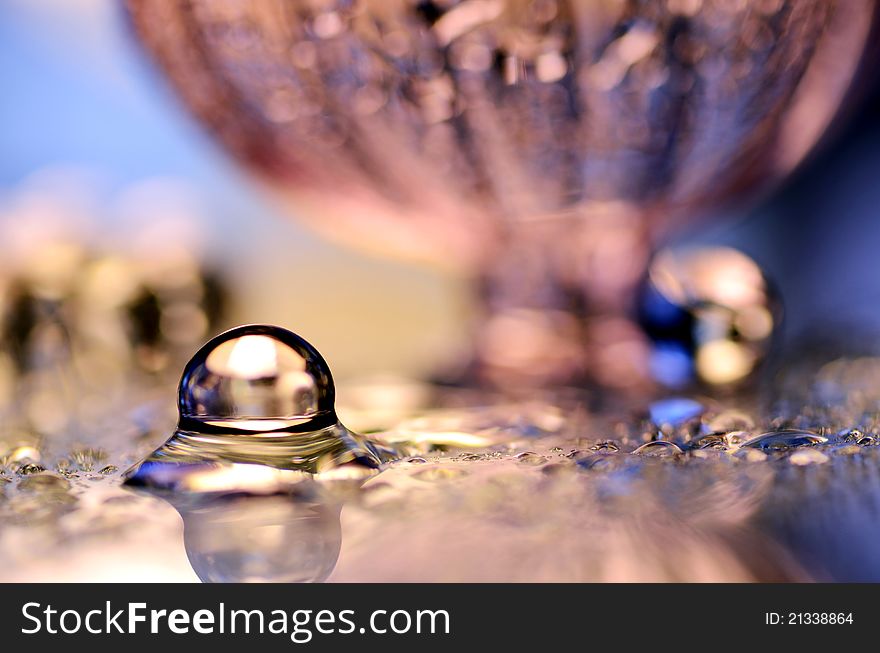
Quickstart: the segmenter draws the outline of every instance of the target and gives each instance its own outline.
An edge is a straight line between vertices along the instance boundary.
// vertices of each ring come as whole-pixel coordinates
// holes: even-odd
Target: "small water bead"
[[[735,431],[727,433],[713,433],[695,439],[690,443],[690,447],[694,449],[713,449],[728,450],[737,448],[750,437],[750,434],[744,431]]]
[[[780,430],[765,433],[754,436],[743,443],[743,447],[760,449],[765,451],[782,450],[803,446],[807,446],[826,443],[828,438],[809,431],[797,430]]]
[[[225,473],[233,490],[237,483],[235,475],[248,487],[257,466],[321,475],[344,465],[346,478],[359,469],[367,475],[389,457],[389,453],[365,438],[351,432],[339,423],[335,411],[335,388],[329,368],[322,356],[305,340],[285,329],[267,325],[248,325],[238,327],[219,335],[201,348],[184,368],[178,394],[179,421],[176,432],[163,446],[125,474],[128,484],[197,490],[200,482],[192,483],[211,466],[211,491]],[[213,468],[219,466],[226,470],[219,476]]]
[[[844,429],[838,432],[837,436],[844,442],[857,442],[866,436],[864,434],[861,430],[854,428],[850,429]]]
[[[864,446],[870,446],[877,443],[877,437],[872,434],[866,434],[859,429],[852,428],[854,429],[845,429],[837,433],[839,439],[844,442],[849,442]]]
[[[609,440],[603,441],[596,444],[589,448],[593,451],[601,453],[615,453],[619,452],[620,448],[616,442]]]
[[[538,466],[548,462],[547,458],[534,452],[529,451],[521,453],[516,456],[517,461],[521,464],[533,466]]]
[[[638,455],[656,457],[667,457],[681,455],[683,452],[679,446],[672,442],[664,440],[655,440],[642,445],[631,453]]]
[[[696,450],[713,449],[725,450],[729,448],[727,439],[722,435],[713,434],[700,438],[692,443],[692,447]]]

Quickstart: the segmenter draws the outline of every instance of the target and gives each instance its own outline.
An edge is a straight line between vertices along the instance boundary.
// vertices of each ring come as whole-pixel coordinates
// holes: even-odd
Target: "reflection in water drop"
[[[165,444],[124,475],[131,485],[187,491],[273,491],[278,485],[311,474],[348,477],[369,475],[394,454],[345,428],[338,420],[334,409],[335,391],[330,370],[323,358],[309,343],[286,329],[264,325],[239,326],[214,338],[200,349],[185,367],[179,387],[179,421],[177,430]]]
[[[284,495],[260,496],[223,496],[203,495],[200,500],[171,501],[184,520],[184,542],[188,558],[195,572],[203,582],[320,582],[327,578],[335,567],[341,547],[340,504],[332,500],[313,497],[297,498]]]
[[[743,443],[743,447],[757,448],[764,450],[782,450],[797,447],[826,443],[828,438],[809,431],[797,430],[781,430],[764,433],[755,436]]]
[[[657,456],[662,457],[679,455],[683,453],[681,448],[673,442],[661,440],[657,440],[646,443],[634,450],[633,454],[648,456]]]

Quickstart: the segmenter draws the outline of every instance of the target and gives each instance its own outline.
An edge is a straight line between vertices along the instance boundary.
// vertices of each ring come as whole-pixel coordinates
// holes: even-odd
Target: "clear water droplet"
[[[728,450],[733,449],[741,445],[749,436],[748,432],[738,431],[734,431],[727,433],[714,433],[697,438],[690,443],[691,448],[699,450],[706,449]]]
[[[125,474],[127,484],[157,488],[196,491],[235,490],[238,486],[254,489],[254,484],[288,482],[298,475],[261,472],[258,466],[308,474],[324,474],[344,465],[346,479],[360,469],[363,475],[372,474],[393,453],[346,429],[337,419],[335,408],[335,388],[328,365],[314,347],[294,333],[278,327],[266,325],[246,325],[220,334],[201,348],[184,368],[178,394],[179,420],[177,430],[165,444]]]
[[[662,440],[657,440],[641,445],[631,453],[638,455],[656,457],[666,457],[679,455],[683,453],[682,449],[673,442]]]
[[[517,461],[521,464],[533,466],[538,466],[548,462],[547,458],[534,452],[529,451],[521,453],[516,456]]]
[[[765,433],[754,436],[743,443],[742,447],[754,448],[765,450],[783,450],[796,447],[807,446],[826,443],[828,438],[809,431],[799,430],[780,430]]]
[[[604,453],[614,453],[619,452],[620,448],[616,442],[610,440],[606,440],[598,443],[589,448],[594,452]]]
[[[696,440],[692,443],[692,447],[697,450],[712,449],[725,450],[729,448],[727,439],[722,435],[713,434],[702,437]]]
[[[837,434],[840,439],[845,442],[857,442],[862,439],[865,435],[862,431],[856,428],[850,429],[845,429],[841,431]]]

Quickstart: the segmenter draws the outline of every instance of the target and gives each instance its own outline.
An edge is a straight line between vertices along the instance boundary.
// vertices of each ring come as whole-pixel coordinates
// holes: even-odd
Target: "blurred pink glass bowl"
[[[332,238],[365,249],[443,264],[474,278],[486,311],[475,340],[473,371],[482,378],[565,381],[577,377],[595,377],[596,317],[604,339],[629,336],[622,320],[655,238],[683,219],[777,180],[790,171],[819,139],[849,91],[876,15],[873,0],[670,0],[651,2],[612,0],[253,0],[128,0],[128,10],[139,37],[155,57],[193,113],[234,156],[285,199],[292,215]]]

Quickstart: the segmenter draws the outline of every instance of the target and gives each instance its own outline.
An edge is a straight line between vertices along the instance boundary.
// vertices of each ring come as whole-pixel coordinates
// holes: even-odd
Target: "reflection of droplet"
[[[219,335],[200,349],[185,367],[178,391],[179,423],[174,435],[148,458],[125,474],[128,484],[191,491],[211,491],[240,489],[265,491],[275,484],[297,478],[297,474],[341,474],[348,479],[358,470],[367,475],[380,466],[386,453],[368,440],[347,430],[337,419],[334,406],[335,390],[330,370],[323,358],[310,344],[290,331],[267,325],[241,326]]]
[[[413,474],[413,477],[423,481],[439,481],[456,479],[467,474],[463,470],[450,468],[450,467],[437,465],[423,469]]]
[[[334,570],[341,546],[340,505],[336,502],[280,496],[232,496],[198,501],[174,502],[184,521],[184,541],[187,555],[197,575],[203,582],[321,582]]]
[[[765,356],[780,315],[779,304],[758,266],[744,254],[728,248],[716,247],[679,252],[663,251],[654,258],[639,297],[639,320],[655,347],[651,368],[656,379],[665,385],[678,387],[695,380],[712,385],[727,385],[739,382],[749,376]]]
[[[726,450],[728,447],[727,439],[722,435],[715,434],[702,437],[692,443],[692,447],[695,449],[713,449]]]
[[[851,429],[845,429],[839,432],[838,436],[842,440],[846,442],[857,442],[864,437],[864,433],[858,429],[855,428]]]
[[[800,466],[825,463],[829,460],[829,456],[815,449],[804,449],[794,452],[789,458],[789,463],[793,465]]]
[[[829,440],[825,437],[812,432],[799,430],[780,430],[765,433],[754,436],[743,443],[743,447],[755,448],[765,450],[781,450],[803,446],[822,444]]]
[[[37,492],[44,493],[65,492],[69,490],[71,484],[65,478],[48,473],[40,473],[28,476],[20,481],[18,485],[19,491]]]

